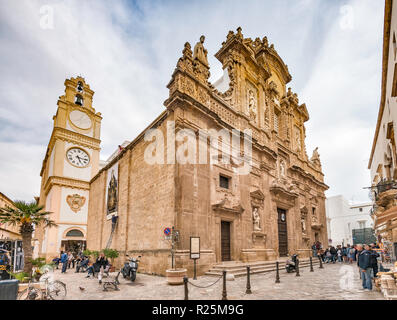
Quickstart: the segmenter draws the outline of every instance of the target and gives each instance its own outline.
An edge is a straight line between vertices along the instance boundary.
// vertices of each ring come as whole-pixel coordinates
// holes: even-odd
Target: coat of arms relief
[[[80,196],[79,194],[75,194],[71,195],[68,195],[66,199],[66,200],[72,211],[73,211],[76,213],[81,210],[81,209],[85,203],[86,199],[84,196]]]

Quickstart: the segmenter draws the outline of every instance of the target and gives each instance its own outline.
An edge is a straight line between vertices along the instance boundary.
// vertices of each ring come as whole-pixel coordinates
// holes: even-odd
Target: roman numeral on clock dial
[[[66,155],[69,162],[75,166],[80,167],[84,167],[88,165],[90,161],[89,155],[82,149],[78,148],[72,148],[68,150]]]

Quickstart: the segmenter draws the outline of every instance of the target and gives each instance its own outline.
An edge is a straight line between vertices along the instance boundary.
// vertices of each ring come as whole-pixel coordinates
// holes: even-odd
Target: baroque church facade
[[[259,39],[244,38],[240,27],[236,32],[230,31],[215,56],[222,64],[225,76],[213,84],[209,82],[209,69],[203,35],[193,49],[186,43],[168,86],[170,96],[164,103],[165,109],[150,125],[92,178],[89,187],[87,245],[90,250],[99,250],[109,246],[120,251],[119,265],[123,262],[127,253],[131,256],[141,255],[140,271],[149,273],[162,274],[171,267],[170,242],[165,239],[163,230],[168,227],[178,230],[178,240],[175,244],[175,267],[182,267],[192,271],[193,263],[189,256],[190,236],[200,237],[200,258],[198,262],[198,273],[202,274],[215,264],[224,261],[240,261],[247,262],[271,260],[297,252],[302,258],[311,255],[311,246],[316,239],[327,245],[325,206],[325,184],[317,147],[309,159],[305,146],[305,123],[310,118],[305,104],[300,104],[297,94],[286,88],[291,76],[286,65],[266,37]],[[159,151],[150,148],[154,142],[145,137],[152,128],[169,137],[169,123],[173,123],[175,133],[189,129],[197,139],[200,131],[223,130],[228,132],[250,130],[251,152],[239,151],[239,157],[250,164],[250,171],[244,174],[237,173],[238,161],[212,161],[196,164],[175,162],[174,152],[184,141],[166,141],[163,154],[171,157],[172,161],[147,163],[147,153]],[[210,146],[204,159],[211,158]],[[202,143],[210,145],[206,138]],[[229,151],[219,150],[222,155]],[[118,216],[116,224],[113,216]]]

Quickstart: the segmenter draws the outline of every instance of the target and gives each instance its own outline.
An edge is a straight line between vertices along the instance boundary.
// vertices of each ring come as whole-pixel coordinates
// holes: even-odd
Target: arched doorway
[[[85,237],[84,230],[81,229],[76,227],[73,227],[68,229],[64,232],[61,244],[61,250],[66,251],[70,251],[75,254],[77,254],[80,252],[84,251],[86,248],[86,242]]]

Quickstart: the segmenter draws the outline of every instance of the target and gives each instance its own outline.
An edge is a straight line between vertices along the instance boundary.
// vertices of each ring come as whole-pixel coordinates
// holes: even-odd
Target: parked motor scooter
[[[136,278],[136,275],[138,267],[139,258],[141,258],[141,256],[138,256],[138,258],[129,258],[128,261],[126,261],[121,271],[123,278],[127,278],[134,282]]]
[[[296,265],[298,258],[298,254],[293,254],[291,257],[291,259],[288,259],[285,266],[287,273],[291,273],[296,271]]]

